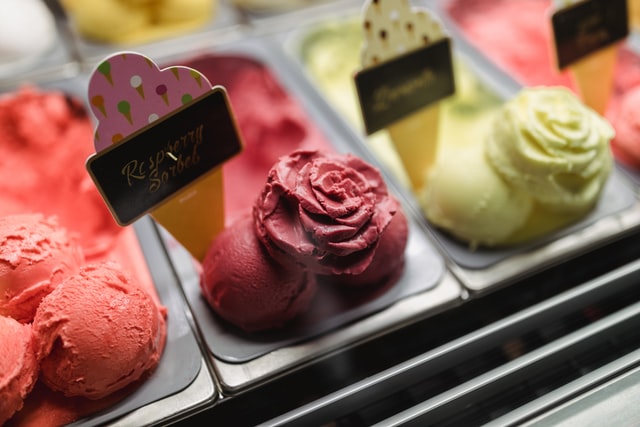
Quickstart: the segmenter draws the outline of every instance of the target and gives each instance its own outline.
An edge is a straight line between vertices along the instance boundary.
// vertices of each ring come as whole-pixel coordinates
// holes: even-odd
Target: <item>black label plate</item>
[[[386,127],[400,119],[449,96],[455,92],[455,87],[450,38],[445,38],[432,44],[360,71],[355,76],[355,82],[365,127],[367,134],[371,134]]]
[[[556,60],[559,68],[563,69],[586,56],[600,49],[625,38],[629,33],[627,0],[586,0],[558,11],[552,15],[552,27],[556,50]]]
[[[217,86],[210,91],[177,110],[104,150],[88,158],[86,167],[119,225],[128,225],[170,198],[174,194],[221,165],[242,150],[242,140],[224,88]]]

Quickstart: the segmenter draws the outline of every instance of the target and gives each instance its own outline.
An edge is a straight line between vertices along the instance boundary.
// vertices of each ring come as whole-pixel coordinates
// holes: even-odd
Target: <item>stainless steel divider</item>
[[[614,394],[606,387],[631,380],[635,381],[635,384],[640,384],[640,348],[620,358],[525,405],[488,423],[483,427],[529,427],[545,425],[557,425],[557,414],[565,412],[570,408],[581,406],[580,412],[585,412],[582,403],[593,399],[595,395],[602,398],[602,393],[606,392],[610,396]],[[619,405],[627,406],[628,410],[626,414],[628,425],[640,425],[640,420],[636,420],[640,414],[637,408],[637,394],[633,396],[626,396],[622,403],[617,395],[616,398],[618,408],[610,407],[619,411]],[[603,420],[602,416],[596,417],[591,413],[592,419]],[[632,413],[635,414],[636,423],[629,417]]]
[[[421,426],[436,425],[440,421],[459,413],[461,409],[476,402],[498,390],[516,386],[527,379],[535,376],[546,369],[551,363],[568,359],[582,351],[588,348],[608,340],[614,331],[619,332],[637,327],[640,321],[640,301],[607,317],[516,359],[498,368],[481,375],[474,379],[436,397],[419,404],[379,423],[375,426]]]
[[[595,303],[631,287],[640,280],[640,260],[626,265],[572,289],[407,361],[271,420],[264,425],[321,425],[419,382],[424,378],[455,366],[479,353],[495,348],[509,339],[540,328],[579,308]],[[589,345],[596,339],[604,339],[606,333],[621,324],[629,327],[634,323],[627,320],[640,320],[640,302],[540,348],[444,393],[391,418],[380,425],[394,425],[398,422],[420,421],[424,425],[423,415],[436,411],[445,416],[450,411],[459,411],[466,395],[471,402],[479,393],[486,392],[498,380],[519,380],[528,372],[538,369],[544,369],[544,361],[555,354],[562,355]]]

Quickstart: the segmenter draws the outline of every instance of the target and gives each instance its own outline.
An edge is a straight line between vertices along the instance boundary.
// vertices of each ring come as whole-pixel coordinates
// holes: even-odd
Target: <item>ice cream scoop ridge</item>
[[[254,215],[258,236],[271,255],[283,264],[298,263],[319,274],[360,274],[370,265],[382,235],[398,209],[398,203],[388,192],[382,177],[377,170],[362,160],[352,155],[328,155],[315,151],[299,151],[283,158],[271,169],[265,187],[254,208]]]
[[[560,87],[532,88],[520,92],[511,102],[507,103],[501,115],[495,120],[493,131],[487,139],[486,151],[491,163],[505,180],[515,187],[527,192],[538,202],[550,210],[571,213],[583,213],[590,209],[598,199],[612,167],[612,159],[609,143],[614,136],[613,128],[605,119],[586,106],[567,89]]]
[[[136,381],[154,369],[159,362],[166,340],[166,308],[157,306],[152,297],[139,287],[116,263],[105,262],[84,266],[79,273],[68,278],[43,300],[36,313],[33,324],[33,331],[37,345],[36,353],[41,365],[41,378],[46,385],[68,396],[82,396],[92,399],[102,398]]]
[[[216,237],[203,262],[203,270],[200,284],[203,295],[211,307],[224,319],[246,331],[253,332],[281,327],[307,309],[316,291],[317,285],[316,277],[310,272],[292,265],[283,266],[271,258],[258,239],[254,229],[252,217],[248,214],[236,220]]]
[[[24,214],[0,217],[0,315],[9,316],[23,323],[31,322],[41,300],[66,278],[78,272],[84,260],[81,249],[76,241],[69,235],[65,229],[59,226],[55,218],[46,218],[40,214]]]
[[[22,324],[9,317],[0,316],[0,425],[2,425],[13,416],[13,414],[23,407],[24,400],[35,384],[38,374],[38,366],[35,354],[34,342],[32,337],[30,324]]]

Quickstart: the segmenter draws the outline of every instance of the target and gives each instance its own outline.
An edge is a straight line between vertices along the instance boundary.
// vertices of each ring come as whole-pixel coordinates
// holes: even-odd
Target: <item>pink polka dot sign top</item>
[[[97,66],[90,79],[88,90],[88,97],[91,109],[98,122],[96,129],[94,143],[96,151],[98,152],[123,139],[211,90],[212,86],[205,76],[192,68],[181,66],[176,66],[160,69],[154,61],[142,54],[131,52],[121,52],[108,57]]]

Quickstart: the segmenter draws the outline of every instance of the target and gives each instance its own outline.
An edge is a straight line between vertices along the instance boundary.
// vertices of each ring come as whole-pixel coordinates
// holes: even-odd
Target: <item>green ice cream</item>
[[[323,23],[307,31],[297,47],[297,53],[301,59],[310,78],[340,115],[363,132],[364,127],[357,98],[353,76],[360,68],[360,54],[364,38],[360,19],[353,18]],[[456,88],[456,94],[442,101],[439,150],[439,159],[454,149],[477,143],[479,137],[488,131],[491,116],[496,112],[502,103],[500,97],[478,80],[463,58],[456,57],[454,65]],[[368,143],[381,162],[395,174],[402,183],[408,186],[408,180],[398,157],[388,136],[383,130],[368,138]]]

